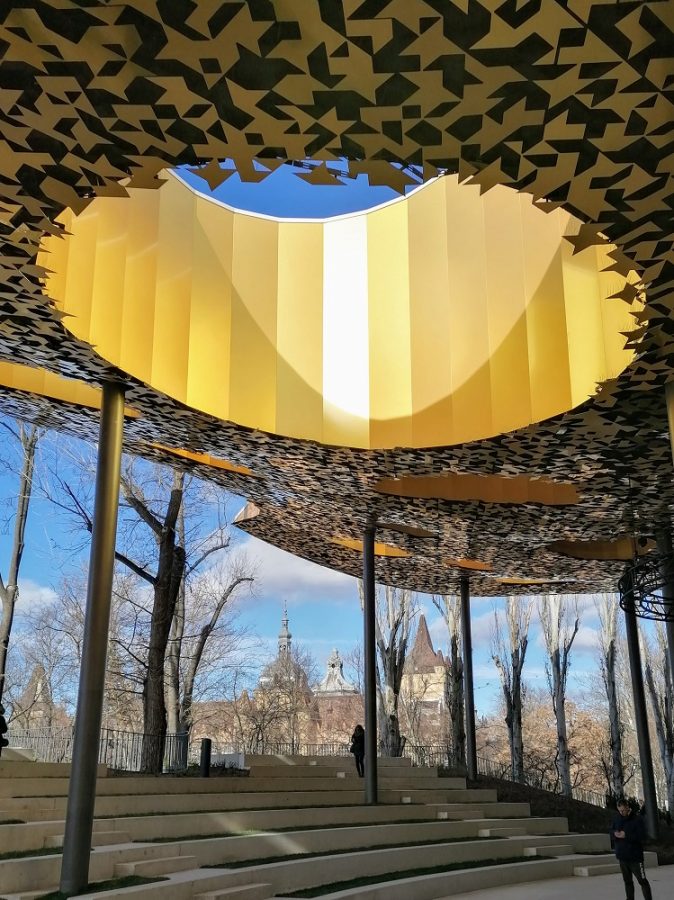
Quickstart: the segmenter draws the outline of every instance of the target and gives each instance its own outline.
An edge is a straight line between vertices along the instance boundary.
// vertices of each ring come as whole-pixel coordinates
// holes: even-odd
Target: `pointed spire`
[[[408,658],[410,670],[418,672],[431,670],[437,666],[443,665],[444,660],[441,652],[436,652],[433,646],[426,620],[424,615],[422,614],[419,619],[417,631],[413,647]]]
[[[278,637],[278,656],[289,656],[291,651],[291,643],[292,637],[288,627],[289,622],[287,608],[287,603],[284,599],[284,607],[281,630]]]

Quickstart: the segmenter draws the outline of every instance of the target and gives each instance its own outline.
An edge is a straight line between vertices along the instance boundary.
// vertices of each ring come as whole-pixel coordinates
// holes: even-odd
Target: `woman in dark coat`
[[[360,777],[364,777],[365,733],[362,725],[357,724],[351,737],[351,741],[350,752],[354,754],[357,772]]]

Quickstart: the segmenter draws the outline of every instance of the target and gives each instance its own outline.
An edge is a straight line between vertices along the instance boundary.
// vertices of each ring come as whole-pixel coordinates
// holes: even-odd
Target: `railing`
[[[431,767],[446,766],[450,757],[450,749],[443,745],[416,745],[407,743],[404,748],[403,752],[403,756],[411,759],[414,766],[421,767]]]
[[[10,725],[7,736],[9,740],[9,747],[17,747],[32,751],[37,761],[59,763],[72,761],[73,732],[72,727],[52,729],[45,728],[41,729],[23,730],[15,729]]]
[[[486,758],[477,756],[478,773],[489,777],[521,783],[533,788],[538,788],[553,793],[563,795],[559,781],[553,781],[542,773],[524,772],[521,778],[514,779],[511,764],[495,762]],[[600,807],[606,807],[607,797],[603,794],[578,787],[572,787],[571,798]]]
[[[100,739],[98,761],[117,771],[140,772],[143,768],[143,760],[154,750],[158,751],[158,736],[107,729],[102,729]],[[37,761],[58,763],[71,762],[74,736],[74,729],[69,727],[58,729],[43,729],[23,730],[11,729],[8,735],[11,747],[18,747],[32,751]],[[178,773],[186,770],[188,763],[188,734],[166,734],[163,753],[163,773]]]

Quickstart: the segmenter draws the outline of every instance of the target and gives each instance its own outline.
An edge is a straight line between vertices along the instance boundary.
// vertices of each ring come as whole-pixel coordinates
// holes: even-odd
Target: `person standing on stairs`
[[[350,752],[354,755],[358,777],[364,777],[365,735],[364,729],[361,724],[357,724],[351,737]]]

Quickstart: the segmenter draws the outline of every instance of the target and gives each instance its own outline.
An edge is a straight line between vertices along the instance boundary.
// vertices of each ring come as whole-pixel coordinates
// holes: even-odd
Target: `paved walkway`
[[[594,877],[577,877],[521,884],[453,895],[445,900],[457,900],[462,897],[468,900],[624,900],[624,891],[622,877],[617,874]],[[654,900],[672,900],[674,896],[674,865],[647,869]],[[635,884],[635,898],[639,900],[642,896],[639,886]]]

